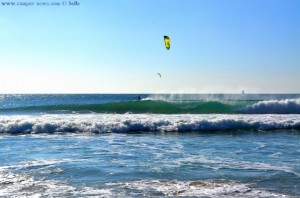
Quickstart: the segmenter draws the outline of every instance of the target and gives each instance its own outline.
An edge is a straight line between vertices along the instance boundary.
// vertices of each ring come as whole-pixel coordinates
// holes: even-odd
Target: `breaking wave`
[[[65,114],[70,114],[75,113],[79,114],[94,113],[106,113],[111,114],[115,113],[120,114],[128,113],[141,114],[149,113],[154,114],[300,114],[300,99],[272,100],[267,101],[249,100],[226,100],[222,101],[214,100],[156,100],[149,98],[138,101],[115,102],[95,104],[67,104],[26,106],[11,108],[0,108],[0,113],[19,113],[24,114],[37,113],[58,114],[56,113]]]
[[[49,114],[47,115],[40,115],[0,116],[0,133],[44,133],[67,132],[83,132],[100,133],[113,132],[117,133],[136,132],[168,132],[199,131],[230,130],[248,129],[253,130],[291,129],[300,129],[300,115],[245,115],[241,114],[237,115],[215,114],[196,115],[190,114],[165,115],[161,114],[79,114],[65,114],[61,115],[55,114]]]
[[[287,99],[285,100],[275,100],[265,101],[261,101],[249,106],[242,112],[246,113],[265,114],[300,114],[300,99]]]
[[[189,113],[196,114],[219,113],[235,113],[235,105],[227,104],[222,102],[214,101],[175,101],[153,100],[149,99],[147,100],[135,101],[121,102],[117,102],[97,104],[63,104],[59,105],[39,106],[20,107],[16,108],[4,109],[0,109],[0,111],[5,112],[36,112],[57,113],[58,110],[64,113],[87,113],[91,112],[100,113],[129,113],[127,112],[136,113],[144,113],[167,114],[174,114]]]

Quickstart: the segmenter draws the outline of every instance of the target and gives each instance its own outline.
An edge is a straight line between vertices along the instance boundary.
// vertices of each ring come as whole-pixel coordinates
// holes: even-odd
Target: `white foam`
[[[81,114],[77,115],[71,114],[61,115],[53,114],[47,115],[26,115],[0,116],[0,133],[43,133],[66,132],[88,132],[93,133],[116,132],[118,133],[134,131],[160,132],[183,131],[212,130],[224,130],[247,129],[261,130],[282,129],[300,129],[300,115],[247,115],[241,114],[235,115],[213,114],[199,114],[195,115],[191,114],[170,115],[156,114]]]
[[[148,97],[140,99],[143,101],[151,101],[155,100],[155,99]]]
[[[165,180],[154,180],[150,181],[136,181],[124,183],[120,183],[120,185],[127,189],[138,191],[147,197],[155,196],[164,197],[184,197],[188,196],[203,197],[244,197],[248,198],[257,197],[288,197],[288,196],[280,194],[273,193],[265,190],[255,189],[246,184],[242,184],[234,182],[214,181],[187,181]]]
[[[83,197],[81,196],[88,197],[116,197],[117,193],[112,194],[111,189],[100,189],[89,187],[77,188],[71,185],[64,181],[57,180],[37,179],[27,174],[19,174],[8,172],[0,172],[0,197],[17,197],[15,198],[24,197],[68,197]]]
[[[4,197],[63,197],[66,193],[74,191],[75,188],[63,182],[52,180],[37,180],[33,177],[29,175],[25,174],[18,174],[7,172],[0,172],[0,195]]]
[[[243,112],[246,113],[266,114],[300,114],[300,99],[286,99],[284,100],[275,100],[265,101],[261,101],[257,103],[247,107]]]
[[[281,152],[277,152],[275,153],[269,155],[269,156],[277,158],[283,154]]]
[[[266,143],[258,142],[253,142],[259,146],[252,149],[253,151],[262,149],[263,148],[266,146]]]
[[[226,158],[222,158],[218,157],[214,158],[209,158],[203,155],[192,155],[194,156],[190,156],[174,160],[172,166],[177,167],[188,164],[197,163],[201,164],[201,166],[217,170],[222,168],[235,169],[246,170],[250,169],[254,170],[275,171],[280,171],[293,174],[299,177],[300,173],[295,171],[293,168],[285,165],[273,165],[266,163],[259,162],[243,161],[233,161],[232,159]],[[163,166],[159,167],[163,169]]]
[[[55,160],[39,160],[27,161],[23,161],[16,165],[14,165],[0,166],[0,171],[3,171],[13,169],[29,168],[32,167],[47,167],[59,164],[70,162],[74,162],[74,160],[68,159],[62,159],[58,160],[54,159]]]
[[[77,193],[76,194],[81,196],[88,197],[103,197],[101,198],[108,197],[115,197],[115,196],[111,190],[107,189],[97,189],[90,187],[86,187],[84,188]]]
[[[106,183],[106,185],[98,188],[96,187],[75,187],[66,182],[58,180],[37,179],[27,174],[19,174],[7,172],[0,172],[0,197],[64,197],[68,196],[75,197],[151,197],[160,197],[164,196],[171,197],[193,196],[200,197],[244,197],[248,198],[257,197],[288,197],[290,196],[272,192],[264,189],[253,188],[250,184],[243,184],[231,181],[188,181],[166,180],[147,180],[123,182]]]

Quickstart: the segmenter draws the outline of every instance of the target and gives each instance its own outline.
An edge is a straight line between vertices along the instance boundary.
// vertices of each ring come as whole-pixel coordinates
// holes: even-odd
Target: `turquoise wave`
[[[69,113],[73,112],[80,113],[88,113],[92,112],[99,113],[143,113],[166,114],[230,114],[239,113],[243,109],[249,105],[253,104],[258,101],[231,100],[227,101],[175,101],[153,100],[144,100],[140,101],[116,102],[111,103],[93,104],[63,104],[59,105],[37,106],[22,107],[12,108],[4,108],[0,109],[1,112],[29,112],[64,113]]]

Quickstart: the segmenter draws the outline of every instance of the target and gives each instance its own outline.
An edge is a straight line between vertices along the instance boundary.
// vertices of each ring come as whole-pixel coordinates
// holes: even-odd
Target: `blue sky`
[[[0,6],[0,93],[239,93],[244,90],[248,93],[300,93],[300,0],[225,0],[186,0],[159,1],[117,0],[100,0],[98,1],[80,1],[80,6]],[[163,35],[168,35],[171,39],[171,48],[168,52],[164,46]],[[157,72],[162,73],[162,78],[158,78]]]

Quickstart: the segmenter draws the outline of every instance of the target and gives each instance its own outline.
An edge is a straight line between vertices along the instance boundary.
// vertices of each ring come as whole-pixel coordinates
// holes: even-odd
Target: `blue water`
[[[299,95],[152,95],[142,95],[142,101],[137,101],[137,95],[0,95],[0,197],[179,197],[300,197],[300,132]],[[160,104],[157,112],[151,109]],[[230,112],[219,112],[218,107]],[[170,113],[171,108],[179,109]],[[109,105],[99,107],[99,104]],[[162,109],[168,113],[161,113]],[[122,112],[117,108],[122,108]]]

